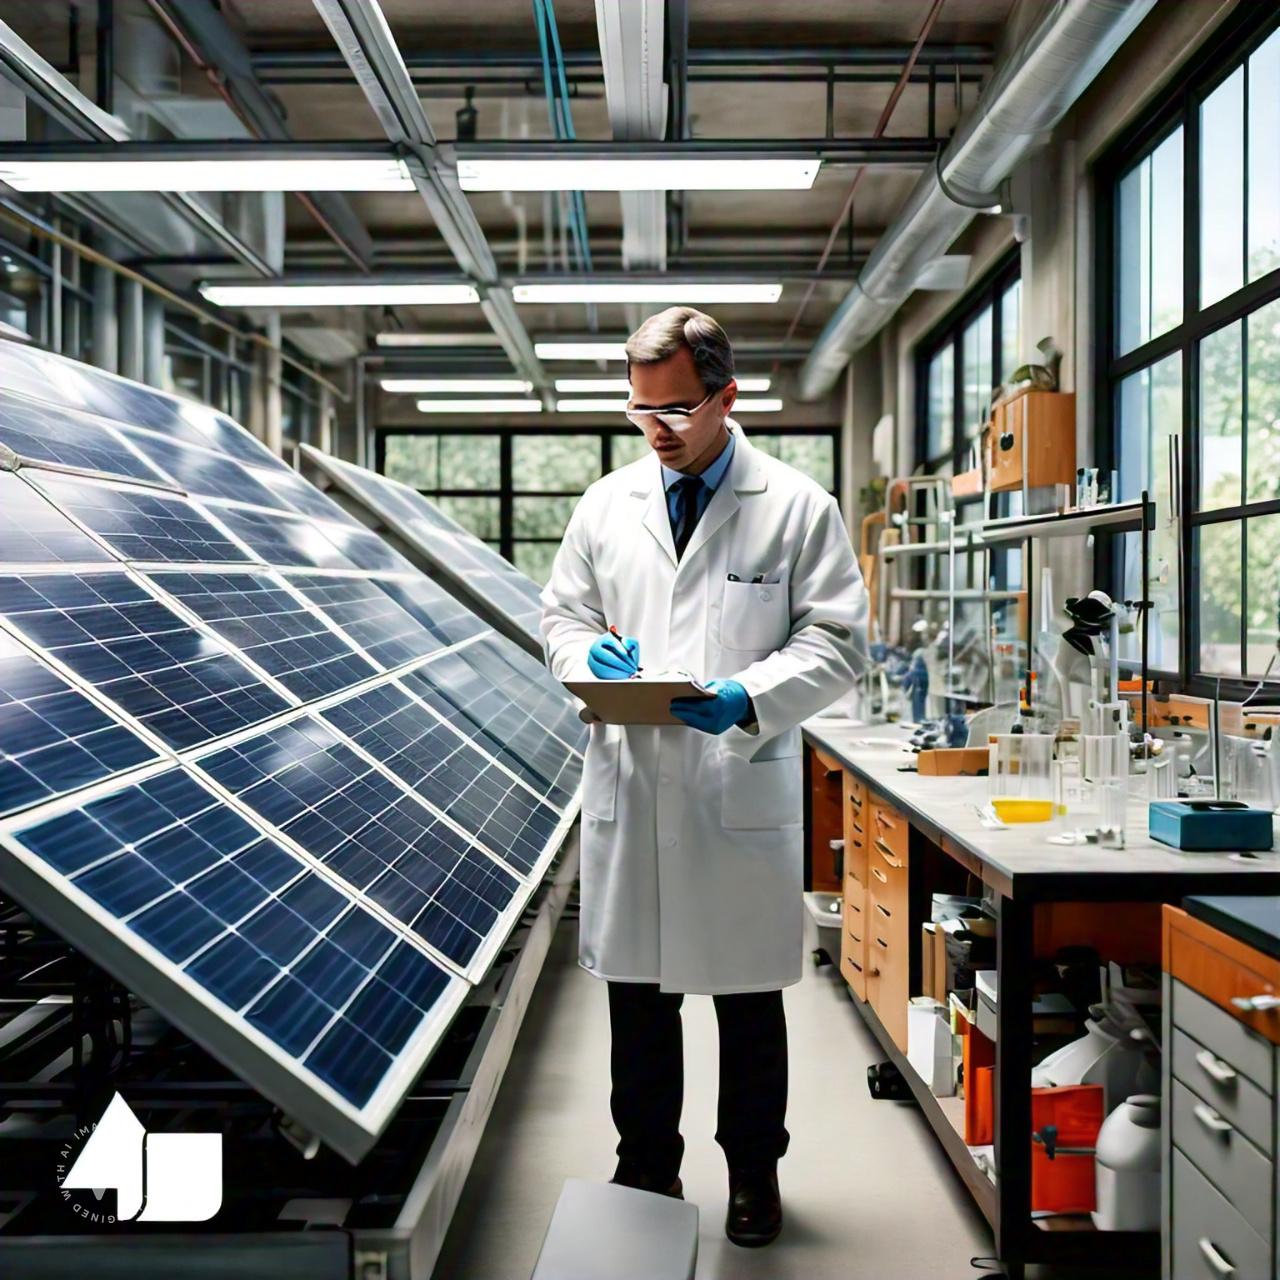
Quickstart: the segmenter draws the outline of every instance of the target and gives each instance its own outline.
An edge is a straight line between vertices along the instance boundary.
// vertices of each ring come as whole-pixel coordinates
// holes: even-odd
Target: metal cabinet
[[[1272,994],[1280,979],[1280,964],[1176,908],[1165,908],[1164,1116],[1163,1121],[1165,1207],[1163,1227],[1163,1273],[1166,1280],[1262,1280],[1277,1276],[1276,1229],[1280,1192],[1275,1165],[1277,1134],[1276,1080],[1280,1062],[1280,1014],[1250,1007],[1255,996]]]

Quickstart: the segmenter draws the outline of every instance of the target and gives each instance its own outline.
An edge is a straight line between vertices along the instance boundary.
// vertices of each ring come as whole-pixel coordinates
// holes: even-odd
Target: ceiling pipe
[[[926,265],[943,253],[979,211],[1000,208],[999,187],[1021,160],[1042,143],[1152,7],[1156,0],[1058,0],[1018,48],[1000,64],[970,116],[961,125],[935,167],[921,177],[897,218],[874,248],[856,283],[825,327],[798,374],[797,393],[802,400],[817,400],[829,392],[852,355],[882,328],[912,292]]]

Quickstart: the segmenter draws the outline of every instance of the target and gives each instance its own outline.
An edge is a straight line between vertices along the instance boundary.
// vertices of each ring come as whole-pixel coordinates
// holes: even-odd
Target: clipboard
[[[689,676],[668,678],[596,679],[564,682],[567,689],[582,701],[603,723],[621,725],[685,725],[671,714],[669,708],[671,700],[678,697],[715,697],[705,687]]]

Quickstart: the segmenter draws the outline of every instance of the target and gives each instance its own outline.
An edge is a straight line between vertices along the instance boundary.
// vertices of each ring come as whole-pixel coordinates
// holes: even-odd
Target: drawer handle
[[[1233,1126],[1210,1107],[1203,1103],[1197,1103],[1193,1108],[1193,1113],[1199,1122],[1207,1129],[1214,1133],[1221,1135],[1226,1135],[1233,1132]]]
[[[1225,1277],[1233,1276],[1236,1271],[1235,1266],[1223,1256],[1207,1237],[1201,1237],[1198,1242],[1198,1246],[1203,1256],[1218,1275]]]
[[[1218,1059],[1208,1049],[1202,1049],[1195,1054],[1195,1060],[1202,1069],[1216,1082],[1223,1085],[1233,1085],[1237,1080],[1237,1072],[1227,1064]]]
[[[887,919],[892,919],[892,913],[880,903],[876,903],[875,906],[876,910],[882,914]]]
[[[846,957],[848,964],[859,973],[863,973],[863,967],[855,960],[851,957]]]
[[[887,827],[892,829],[896,828],[897,824],[884,816],[883,810],[878,807],[875,811],[875,816],[877,824],[883,827]]]
[[[1280,996],[1271,994],[1261,994],[1253,997],[1233,997],[1231,1002],[1236,1008],[1246,1012],[1265,1012],[1280,1008]]]
[[[877,867],[872,866],[871,869],[872,874],[883,883],[887,885],[888,879],[886,875]]]
[[[878,936],[876,936],[875,941],[878,946],[887,953],[888,949],[888,945],[886,941]]]
[[[877,838],[876,843],[877,849],[887,864],[894,869],[902,869],[904,864],[899,860],[893,856],[891,852],[881,839]]]

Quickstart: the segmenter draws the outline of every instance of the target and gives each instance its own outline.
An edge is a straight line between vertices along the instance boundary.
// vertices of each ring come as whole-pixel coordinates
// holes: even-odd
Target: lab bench
[[[844,921],[840,965],[852,1002],[908,1084],[926,1119],[990,1225],[1001,1262],[1014,1280],[1032,1263],[1126,1267],[1154,1274],[1159,1267],[1160,1241],[1157,1232],[1098,1232],[1088,1215],[1031,1216],[1033,962],[1070,943],[1095,947],[1100,954],[1129,963],[1161,963],[1161,904],[1181,902],[1185,895],[1280,894],[1280,856],[1180,852],[1147,836],[1145,803],[1130,802],[1125,847],[1051,845],[1043,825],[987,829],[978,814],[988,795],[987,778],[921,776],[913,770],[907,730],[817,717],[805,724],[808,856],[814,887],[831,867],[830,838],[844,839]],[[982,885],[995,906],[998,998],[993,1099],[996,1179],[993,1183],[964,1141],[963,1106],[955,1099],[937,1097],[906,1060],[908,998],[922,993],[921,927],[929,920],[932,893],[975,893]],[[831,818],[839,795],[839,822]]]

